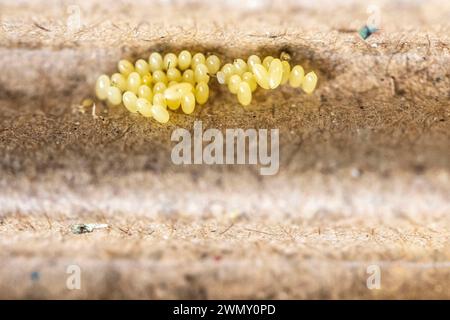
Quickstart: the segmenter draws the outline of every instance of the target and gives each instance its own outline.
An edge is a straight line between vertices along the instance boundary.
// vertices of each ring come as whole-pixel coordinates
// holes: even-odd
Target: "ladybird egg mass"
[[[223,65],[220,59],[215,55],[206,56],[200,52],[194,54],[184,49],[177,56],[174,52],[163,55],[157,52],[152,52],[147,60],[139,59],[134,63],[124,59],[120,60],[117,66],[118,72],[111,76],[103,75],[98,77],[95,88],[97,99],[108,101],[110,105],[116,106],[121,104],[132,113],[138,113],[142,116],[152,118],[160,123],[167,123],[171,117],[168,109],[174,111],[181,109],[186,115],[194,112],[196,105],[203,105],[208,101],[210,90],[209,86],[211,79],[227,87],[230,92],[236,95],[239,103],[245,107],[252,102],[252,94],[259,87],[268,90],[272,90],[288,83],[292,88],[301,88],[306,94],[312,94],[317,84],[318,78],[314,71],[305,74],[303,67],[299,65],[292,66],[282,53],[278,59],[268,55],[262,59],[257,55],[251,55],[246,61],[240,58]]]

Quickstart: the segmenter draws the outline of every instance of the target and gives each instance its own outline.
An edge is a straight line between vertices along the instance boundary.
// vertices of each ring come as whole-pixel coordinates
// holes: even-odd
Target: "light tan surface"
[[[448,225],[441,219],[425,226],[403,218],[391,219],[388,223],[360,218],[335,219],[327,216],[322,219],[258,219],[246,216],[196,219],[162,215],[154,220],[143,217],[120,217],[106,218],[101,215],[91,215],[85,220],[110,223],[110,229],[83,235],[72,235],[67,228],[67,223],[79,220],[52,216],[50,225],[46,219],[20,216],[12,216],[2,221],[0,297],[15,298],[139,298],[146,299],[179,298],[189,299],[208,298],[277,298],[449,298],[448,281],[450,274],[450,254]],[[81,290],[67,290],[67,266],[77,264],[81,269]],[[377,265],[381,270],[381,290],[369,290],[366,285],[368,276],[367,267]],[[39,280],[32,280],[32,272],[39,272]]]
[[[367,19],[366,4],[359,2],[289,2],[284,9],[278,4],[237,10],[230,1],[219,5],[149,4],[142,1],[107,3],[79,0],[83,28],[74,34],[66,29],[68,2],[1,2],[0,65],[0,193],[0,298],[15,298],[450,298],[449,280],[450,178],[449,5],[436,1],[380,1],[382,30],[363,42],[355,32]],[[276,55],[284,50],[291,53],[293,61],[319,73],[319,87],[312,97],[286,87],[273,92],[257,91],[252,104],[244,110],[227,90],[213,84],[211,100],[192,115],[174,114],[166,127],[129,114],[121,108],[108,108],[97,102],[97,113],[102,119],[93,120],[90,109],[79,113],[79,102],[92,95],[95,78],[102,73],[112,73],[119,58],[145,56],[152,50],[178,50],[186,48],[217,53],[225,61],[255,53]],[[260,177],[255,166],[198,166],[176,167],[170,163],[170,133],[177,127],[192,128],[194,120],[202,120],[205,128],[280,128],[280,173],[273,177]],[[67,264],[79,264],[83,271],[83,291],[68,291],[65,286]],[[71,222],[107,222],[111,228],[85,235],[69,234]],[[366,289],[366,267],[377,263],[382,269],[382,290]],[[39,280],[31,280],[31,272],[39,272]]]

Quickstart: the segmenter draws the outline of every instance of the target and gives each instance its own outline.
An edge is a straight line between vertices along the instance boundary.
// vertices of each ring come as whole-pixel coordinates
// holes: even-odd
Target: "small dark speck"
[[[38,28],[47,32],[50,32],[50,29],[49,29],[45,27],[44,27],[36,22],[34,22],[34,25]]]
[[[426,169],[424,165],[422,164],[415,164],[413,168],[416,173],[419,174],[425,173],[424,172]]]

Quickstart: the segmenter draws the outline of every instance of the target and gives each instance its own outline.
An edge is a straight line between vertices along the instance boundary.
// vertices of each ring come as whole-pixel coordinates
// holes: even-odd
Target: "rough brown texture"
[[[0,63],[3,67],[0,82],[0,297],[135,298],[449,298],[450,162],[449,5],[434,1],[407,3],[400,1],[379,1],[383,29],[363,42],[355,32],[367,20],[366,5],[350,1],[339,5],[320,0],[314,5],[296,1],[251,9],[244,4],[239,11],[230,3],[207,5],[197,2],[152,5],[152,11],[141,1],[102,4],[98,1],[79,1],[83,28],[75,33],[66,29],[67,7],[73,2],[5,2],[1,4]],[[101,118],[93,119],[90,108],[83,113],[78,106],[84,98],[92,97],[95,78],[102,73],[112,73],[120,57],[146,57],[151,50],[169,51],[184,48],[217,53],[225,61],[255,53],[276,55],[285,50],[307,70],[316,69],[320,80],[318,90],[311,97],[289,88],[255,94],[253,103],[244,110],[227,90],[213,84],[211,100],[191,116],[175,113],[166,127],[129,114],[121,108],[109,108],[97,102],[96,112]],[[174,166],[170,161],[170,134],[177,126],[192,129],[194,120],[202,120],[204,128],[280,128],[280,171],[275,177],[262,177],[255,166]],[[86,273],[86,287],[76,292],[65,289],[65,265],[78,263]],[[68,234],[70,222],[109,222],[110,229],[86,235]],[[382,290],[366,289],[366,267],[378,263],[383,271]],[[40,281],[29,280],[32,271],[41,273]]]

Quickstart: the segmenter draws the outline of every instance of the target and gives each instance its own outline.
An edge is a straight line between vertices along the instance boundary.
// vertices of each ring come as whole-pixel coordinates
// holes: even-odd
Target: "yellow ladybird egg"
[[[186,114],[190,114],[194,111],[195,107],[195,104],[196,100],[194,94],[191,92],[189,92],[183,96],[181,100],[181,105],[182,111]]]
[[[164,97],[168,100],[178,100],[182,98],[182,96],[192,91],[193,87],[190,83],[179,83],[167,88],[164,92]]]
[[[151,103],[146,99],[142,98],[138,98],[136,102],[137,111],[142,115],[145,117],[152,117],[151,108]]]
[[[283,66],[280,59],[273,59],[270,64],[269,71],[268,69],[269,75],[269,86],[272,90],[273,89],[277,88],[281,83],[283,75]]]
[[[269,83],[269,76],[267,71],[262,64],[255,64],[253,67],[253,72],[256,81],[259,86],[265,89],[269,89],[270,88]]]
[[[190,67],[192,59],[192,56],[190,52],[186,50],[184,50],[180,52],[178,56],[178,67],[182,70],[184,70]]]
[[[154,119],[160,123],[162,123],[163,124],[168,122],[170,117],[168,111],[163,106],[159,105],[155,105],[151,106],[151,113]]]
[[[240,76],[237,74],[235,74],[231,76],[228,82],[228,89],[229,89],[231,93],[236,94],[240,83],[242,80]]]
[[[251,89],[249,85],[246,81],[242,81],[239,85],[237,92],[237,94],[238,100],[241,105],[246,106],[250,104],[252,99],[252,93]]]
[[[127,81],[127,90],[137,94],[139,88],[141,84],[141,79],[140,75],[137,72],[133,72],[129,74]]]
[[[153,94],[161,93],[165,93],[164,92],[167,88],[166,84],[162,82],[157,82],[153,87]]]
[[[153,96],[151,88],[146,85],[141,85],[138,90],[138,94],[139,98],[143,98],[149,100],[147,101],[152,101]]]
[[[195,76],[195,80],[197,83],[200,82],[204,82],[208,83],[209,81],[208,69],[205,64],[198,64],[195,68],[194,74]]]
[[[229,63],[228,63],[223,66],[221,71],[222,71],[225,77],[225,83],[228,83],[229,78],[233,75],[236,74],[236,69],[234,65]]]
[[[164,69],[166,70],[170,68],[176,68],[177,66],[178,60],[177,56],[173,53],[168,53],[164,56],[163,63]]]
[[[152,86],[151,85],[153,81],[152,75],[149,73],[148,73],[143,76],[142,77],[142,83],[148,86]]]
[[[163,94],[161,93],[156,93],[153,97],[153,105],[159,105],[165,108],[167,107],[166,99],[165,99]]]
[[[271,56],[266,56],[263,60],[262,64],[264,67],[265,68],[268,70],[270,66],[270,64],[274,58]]]
[[[153,80],[155,83],[160,82],[167,84],[168,82],[168,80],[165,72],[161,70],[157,70],[153,72]]]
[[[154,72],[158,70],[162,70],[163,68],[163,60],[162,55],[157,52],[153,52],[149,57],[149,67],[151,72]]]
[[[216,73],[217,81],[221,84],[225,84],[226,82],[226,76],[224,72],[223,71],[219,71]]]
[[[108,89],[110,86],[110,80],[108,76],[106,75],[101,75],[97,80],[95,89],[96,93],[96,95],[99,99],[104,100],[107,98],[108,93]]]
[[[302,83],[302,87],[303,91],[309,94],[313,92],[316,86],[318,79],[316,73],[312,71],[308,73],[307,73],[304,78]]]
[[[304,75],[304,70],[302,66],[298,65],[297,65],[293,67],[290,74],[289,81],[290,86],[296,88],[300,87],[303,81]]]
[[[197,103],[201,105],[206,103],[209,97],[209,87],[207,83],[203,82],[199,82],[196,86],[195,91],[195,96]]]
[[[283,76],[281,82],[282,85],[286,84],[289,80],[291,69],[290,65],[288,61],[282,61],[283,71]]]
[[[252,70],[253,72],[253,66],[256,64],[262,64],[260,57],[256,55],[251,55],[247,60],[247,64],[251,72]]]
[[[127,76],[134,71],[134,67],[133,65],[130,61],[123,59],[118,62],[118,69],[121,74],[125,77],[129,77]]]
[[[257,86],[257,84],[254,76],[253,73],[249,72],[245,72],[242,76],[242,80],[247,82],[248,83],[250,87],[252,92],[254,92],[256,90]]]
[[[196,66],[200,64],[205,64],[206,60],[204,55],[201,53],[196,53],[192,58],[191,65],[191,67],[194,71],[196,67]]]
[[[235,73],[239,75],[241,75],[248,70],[248,68],[247,64],[244,60],[240,59],[235,59],[234,63],[233,64],[235,68]]]
[[[208,69],[209,74],[214,75],[219,71],[221,64],[220,59],[215,55],[210,55],[206,60],[206,65]]]
[[[166,75],[168,79],[168,81],[181,81],[182,77],[181,72],[176,68],[172,68],[172,67],[168,69]]]
[[[184,71],[182,77],[182,81],[185,82],[190,83],[193,87],[195,84],[195,75],[193,70],[192,69],[188,69]]]
[[[125,77],[120,73],[114,73],[111,77],[111,85],[116,87],[120,89],[122,92],[126,90],[127,88],[127,81]]]
[[[189,83],[187,83],[181,82],[176,85],[176,87],[172,88],[183,94],[190,92],[193,90],[193,86]]]
[[[135,66],[135,71],[141,75],[142,76],[146,75],[150,71],[148,63],[145,60],[141,59],[140,59],[136,61]]]
[[[126,91],[123,95],[123,98],[122,96],[123,103],[127,110],[133,113],[136,113],[137,111],[137,107],[136,103],[138,98],[137,97],[134,93],[130,91]]]
[[[177,110],[180,106],[181,102],[181,98],[177,98],[179,99],[166,99],[167,107],[171,109],[172,110]]]
[[[108,102],[109,102],[113,105],[119,105],[122,101],[122,95],[120,89],[116,87],[112,86],[111,85],[108,89],[107,96]]]

